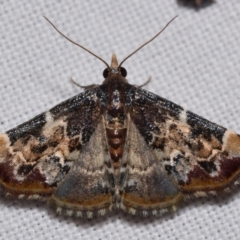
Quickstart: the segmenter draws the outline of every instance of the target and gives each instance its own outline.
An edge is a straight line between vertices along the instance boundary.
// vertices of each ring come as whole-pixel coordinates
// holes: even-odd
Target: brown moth
[[[153,215],[158,216],[165,212],[175,210],[178,203],[190,197],[197,197],[218,192],[239,183],[240,165],[240,135],[205,119],[191,112],[172,102],[147,91],[137,86],[129,84],[126,78],[127,72],[121,65],[137,51],[158,36],[170,23],[173,19],[159,33],[127,57],[119,65],[115,54],[112,55],[112,61],[110,67],[106,62],[91,52],[60,33],[73,43],[86,50],[105,63],[107,67],[103,73],[105,79],[101,85],[93,85],[86,87],[85,91],[59,104],[51,109],[16,127],[0,135],[0,190],[7,196],[28,199],[37,199],[48,202],[58,213],[72,216],[92,218],[99,215],[103,215],[115,208],[119,208],[132,214],[139,214],[144,216]]]

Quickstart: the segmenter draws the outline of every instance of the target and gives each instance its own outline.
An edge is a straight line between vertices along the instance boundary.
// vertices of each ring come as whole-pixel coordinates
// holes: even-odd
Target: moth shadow
[[[182,215],[187,211],[191,211],[193,208],[197,209],[202,207],[203,205],[207,207],[210,206],[214,207],[215,206],[221,207],[231,203],[232,202],[234,198],[238,198],[238,193],[237,189],[233,189],[236,190],[228,193],[221,192],[216,195],[210,195],[206,197],[192,198],[189,199],[180,203],[177,207],[177,211],[168,212],[158,217],[154,216],[144,217],[135,215],[131,215],[120,210],[114,211],[117,212],[118,213],[114,216],[114,212],[113,211],[112,216],[113,214],[113,220],[115,217],[129,223],[132,226],[136,225],[137,226],[145,226],[149,224],[161,224],[162,222],[171,221]]]
[[[56,218],[61,222],[65,221],[74,223],[76,226],[80,226],[84,228],[91,228],[94,226],[98,227],[104,226],[111,223],[112,224],[123,222],[127,223],[127,225],[132,226],[136,225],[137,226],[146,226],[147,224],[160,223],[163,221],[166,221],[174,218],[174,213],[172,213],[166,214],[158,218],[154,216],[145,217],[141,217],[137,215],[132,215],[118,209],[116,209],[111,212],[106,214],[106,215],[93,218],[89,219],[84,218],[70,217],[62,215],[58,215],[53,211],[51,211],[51,218]]]
[[[179,204],[177,212],[185,211],[190,208],[190,209],[195,208],[195,209],[200,208],[203,206],[221,207],[230,204],[234,201],[234,198],[239,198],[240,194],[240,192],[238,192],[240,189],[235,189],[230,192],[219,192],[215,195],[209,195],[204,197],[200,197],[196,198],[197,197],[191,197],[188,199]]]
[[[116,209],[109,213],[104,216],[88,219],[58,215],[51,209],[51,217],[58,218],[62,221],[70,221],[82,227],[89,228],[93,226],[98,226],[105,225],[111,223],[111,224],[118,223],[124,221],[128,225],[133,226],[137,226],[141,227],[142,226],[146,227],[148,225],[157,224],[161,224],[162,222],[171,221],[175,219],[180,215],[184,214],[184,213],[189,207],[190,209],[195,208],[199,208],[204,205],[205,206],[218,206],[220,207],[229,204],[233,201],[234,196],[237,197],[237,193],[236,192],[224,193],[218,193],[217,196],[212,196],[197,198],[191,198],[179,204],[177,211],[170,212],[166,213],[159,217],[153,216],[144,217],[139,215],[132,215],[119,209]]]
[[[5,197],[1,195],[0,198],[0,204],[1,208],[6,207],[10,210],[12,209],[16,210],[20,210],[39,209],[39,211],[44,211],[44,210],[46,207],[46,203],[42,201],[32,200],[21,199],[17,199],[12,197]]]
[[[154,216],[145,217],[137,215],[132,215],[121,210],[116,209],[106,215],[97,217],[90,219],[83,218],[73,217],[62,215],[57,214],[53,209],[49,208],[46,202],[43,202],[35,200],[30,200],[18,199],[6,198],[0,197],[0,206],[4,205],[9,208],[20,209],[37,209],[44,214],[48,215],[51,220],[55,219],[60,222],[65,223],[71,222],[78,226],[86,228],[90,228],[94,226],[98,226],[105,225],[110,223],[112,224],[123,221],[132,226],[145,226],[149,224],[161,224],[162,222],[171,221],[183,214],[189,208],[199,208],[204,205],[207,206],[223,206],[230,203],[237,194],[236,191],[233,191],[229,193],[218,193],[217,196],[212,196],[196,198],[191,198],[179,204],[177,211],[165,213],[164,215],[158,217]]]

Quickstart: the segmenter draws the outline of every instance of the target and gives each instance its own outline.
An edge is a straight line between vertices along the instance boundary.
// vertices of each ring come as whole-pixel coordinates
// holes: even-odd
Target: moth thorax
[[[109,124],[106,129],[106,133],[108,141],[110,155],[113,162],[114,170],[119,169],[120,165],[120,161],[123,155],[123,150],[125,142],[127,129],[123,126],[125,125],[121,123],[115,124],[117,123],[113,124]]]

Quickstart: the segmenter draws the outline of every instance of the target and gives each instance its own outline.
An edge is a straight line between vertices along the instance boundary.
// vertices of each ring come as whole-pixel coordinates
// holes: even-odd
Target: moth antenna
[[[94,56],[98,59],[102,61],[109,69],[111,67],[108,65],[106,61],[105,61],[97,55],[83,46],[72,40],[61,32],[61,31],[57,29],[57,28],[47,17],[43,16],[52,26],[59,34],[72,43],[83,49],[89,53]]]
[[[120,63],[118,68],[120,69],[121,65],[129,58],[138,51],[146,45],[152,41],[162,33],[168,26],[172,21],[173,23],[173,19],[174,20],[179,16],[176,16],[170,20],[165,26],[164,28],[159,31],[156,35],[149,40],[139,47],[134,51],[122,60],[122,62]]]

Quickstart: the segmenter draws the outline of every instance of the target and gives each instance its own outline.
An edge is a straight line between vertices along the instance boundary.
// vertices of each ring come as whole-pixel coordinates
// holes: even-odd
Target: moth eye
[[[125,77],[127,76],[127,70],[125,68],[121,67],[120,70],[122,76]]]
[[[103,77],[106,78],[108,77],[108,74],[109,72],[107,67],[103,72]]]

